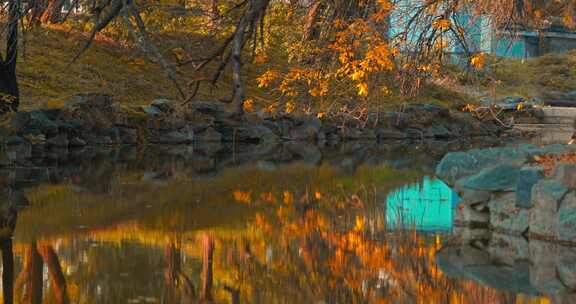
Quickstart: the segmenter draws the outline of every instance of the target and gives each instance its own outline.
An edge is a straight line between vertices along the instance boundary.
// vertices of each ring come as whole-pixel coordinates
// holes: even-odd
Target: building
[[[576,48],[576,33],[561,26],[552,26],[545,31],[535,31],[527,29],[514,32],[502,29],[496,29],[492,24],[490,16],[476,16],[464,10],[457,14],[453,15],[451,23],[458,24],[464,34],[465,39],[458,39],[451,33],[446,36],[447,50],[457,58],[463,58],[475,53],[486,53],[501,57],[524,59],[536,57],[549,53],[565,52]],[[414,22],[415,10],[423,3],[418,0],[398,0],[395,4],[395,8],[390,17],[390,25],[389,36],[393,38],[402,35],[407,41],[405,52],[414,46],[421,34],[429,31],[430,23],[424,15],[424,22]]]

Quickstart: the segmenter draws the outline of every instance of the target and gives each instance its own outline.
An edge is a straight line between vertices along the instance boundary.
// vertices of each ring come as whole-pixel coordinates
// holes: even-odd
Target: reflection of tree
[[[15,190],[8,186],[8,200],[0,206],[0,249],[2,253],[2,286],[4,303],[9,304],[13,303],[13,295],[14,291],[13,287],[14,283],[14,260],[12,242],[14,231],[16,224],[17,216],[16,205],[20,202],[19,199],[22,199],[23,195],[12,195]]]
[[[187,275],[182,271],[182,255],[181,250],[179,246],[173,242],[169,242],[165,247],[166,269],[164,273],[168,285],[177,288],[182,288],[186,299],[187,297],[192,303],[196,297],[195,292],[194,285]]]
[[[42,257],[43,261],[47,264],[49,276],[54,290],[57,303],[62,304],[68,304],[69,302],[67,291],[65,278],[62,272],[62,269],[55,251],[52,247],[44,244],[42,244],[37,246],[39,252]]]
[[[25,246],[25,252],[23,264],[23,269],[16,280],[15,285],[16,293],[21,296],[22,302],[31,304],[42,303],[43,293],[43,268],[44,262],[47,266],[49,275],[56,299],[56,303],[61,304],[69,304],[69,299],[65,280],[59,260],[52,246],[44,244],[39,244],[33,242]]]
[[[202,262],[203,263],[202,270],[202,287],[200,295],[201,302],[202,301],[208,302],[212,300],[212,293],[213,271],[213,262],[214,246],[214,242],[212,238],[207,235],[203,235],[201,238],[202,247],[203,251]]]
[[[0,238],[0,249],[2,253],[2,277],[3,295],[4,303],[9,304],[13,303],[13,281],[14,263],[12,245],[12,238]]]

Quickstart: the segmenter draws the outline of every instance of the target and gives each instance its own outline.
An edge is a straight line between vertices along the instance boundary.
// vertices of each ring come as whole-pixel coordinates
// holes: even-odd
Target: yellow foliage
[[[481,54],[477,54],[471,57],[473,58],[470,59],[470,63],[474,68],[479,69],[483,69],[486,63],[486,54],[482,53]]]
[[[358,83],[357,86],[358,91],[358,95],[364,97],[368,95],[368,84],[363,82],[362,83]]]

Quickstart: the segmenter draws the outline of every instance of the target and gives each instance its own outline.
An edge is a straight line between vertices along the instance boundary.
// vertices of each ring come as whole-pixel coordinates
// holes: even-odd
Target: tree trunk
[[[40,22],[44,24],[52,24],[59,23],[61,20],[62,16],[61,12],[65,1],[63,0],[50,0],[47,7],[43,13],[40,19]]]
[[[249,37],[253,34],[256,35],[252,27],[264,13],[268,6],[270,0],[252,0],[248,10],[240,19],[236,27],[236,29],[232,43],[231,58],[233,87],[233,111],[237,114],[243,114],[243,107],[246,96],[245,93],[245,89],[241,75],[242,63],[242,51],[246,42],[247,37]]]
[[[9,3],[9,12],[7,37],[6,46],[6,56],[0,60],[0,114],[11,111],[17,111],[19,104],[19,93],[16,72],[18,41],[18,25],[20,5],[20,0],[11,0]]]
[[[322,8],[322,1],[317,1],[311,5],[306,16],[304,24],[303,35],[303,40],[308,41],[313,40],[319,38],[319,30],[317,26],[318,21]]]

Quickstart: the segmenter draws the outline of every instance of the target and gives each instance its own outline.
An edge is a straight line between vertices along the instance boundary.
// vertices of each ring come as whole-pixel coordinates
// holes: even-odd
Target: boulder
[[[273,143],[278,142],[279,138],[273,131],[266,127],[261,125],[245,125],[233,128],[228,134],[225,134],[224,139],[225,141],[236,142],[251,143],[249,142],[266,143]]]
[[[167,99],[156,99],[149,105],[159,110],[160,112],[169,114],[174,112],[176,108],[174,102]]]
[[[138,131],[135,129],[118,127],[119,133],[119,138],[121,143],[131,145],[139,143],[138,142]]]
[[[171,132],[165,133],[155,137],[155,138],[151,140],[153,143],[164,144],[188,144],[193,142],[194,138],[194,136],[193,132],[183,131],[173,131]]]
[[[57,123],[52,120],[41,110],[35,110],[30,112],[29,111],[30,119],[28,123],[28,128],[33,129],[37,129],[42,133],[48,135],[53,135],[57,134],[59,129]]]
[[[479,249],[474,246],[465,244],[456,246],[444,247],[436,254],[436,263],[440,268],[448,277],[466,279],[472,280],[496,289],[517,293],[521,293],[529,295],[539,295],[538,291],[530,281],[530,264],[522,261],[516,261],[511,265],[503,264],[494,262],[486,251]]]
[[[556,232],[556,236],[558,240],[576,243],[576,192],[572,191],[564,196],[564,197],[560,203],[560,206],[557,213],[556,224],[557,222]]]
[[[461,203],[468,205],[474,205],[476,204],[488,202],[491,198],[492,192],[488,191],[484,191],[468,189],[463,189],[465,190],[459,191],[460,198],[461,196]]]
[[[104,109],[105,108],[110,108],[112,105],[112,98],[110,95],[99,93],[81,93],[73,96],[71,100],[65,103],[64,107],[69,109],[81,107],[92,107]]]
[[[576,250],[572,247],[560,246],[559,244],[559,249],[555,259],[556,269],[559,278],[566,287],[571,290],[576,290]]]
[[[50,146],[59,147],[67,147],[69,146],[69,142],[68,137],[66,134],[60,134],[54,137],[46,139],[46,144]]]
[[[212,127],[210,127],[206,129],[201,133],[197,135],[197,139],[201,142],[221,142],[222,140],[222,135]]]
[[[15,132],[22,132],[28,125],[31,119],[30,114],[27,112],[16,112],[12,117],[11,119],[10,126]]]
[[[531,260],[530,267],[530,283],[538,289],[541,293],[548,294],[558,294],[568,291],[557,275],[556,268],[556,258],[559,252],[559,248],[558,245],[550,242],[536,240],[532,240],[529,242],[530,260]]]
[[[290,137],[293,140],[302,140],[313,141],[317,140],[321,131],[322,125],[321,120],[316,117],[307,117],[298,125],[294,127],[289,131]]]
[[[531,167],[529,168],[522,168],[519,173],[517,181],[516,190],[516,201],[515,203],[516,207],[523,208],[527,209],[532,207],[532,188],[542,177],[542,169],[539,167]]]
[[[407,134],[399,130],[391,128],[386,128],[384,129],[377,129],[376,132],[378,139],[382,141],[391,140],[402,140],[407,138]]]
[[[152,118],[159,117],[161,114],[162,116],[162,111],[161,111],[157,108],[153,106],[142,106],[141,109],[146,115]]]
[[[461,226],[478,227],[485,227],[489,224],[490,220],[490,213],[476,210],[476,209],[469,205],[467,205],[460,203],[457,207],[455,211],[454,220],[454,224]]]
[[[516,194],[511,192],[510,193],[498,194],[490,201],[488,205],[490,212],[490,226],[494,229],[515,235],[520,235],[528,230],[528,218],[529,214],[527,209],[521,209],[516,206]]]
[[[463,179],[457,182],[464,188],[485,191],[513,191],[516,187],[520,171],[520,167],[505,164],[503,165],[499,165],[493,168],[482,169],[480,172],[476,174]]]
[[[190,103],[190,107],[194,110],[203,114],[206,114],[212,116],[219,116],[223,115],[226,111],[225,106],[223,103],[216,101],[194,101]]]
[[[443,139],[450,138],[454,135],[452,133],[446,126],[442,125],[434,125],[427,129],[426,133],[426,137],[431,137],[439,139]]]
[[[544,179],[535,184],[532,189],[532,207],[529,218],[530,234],[551,239],[556,237],[557,223],[557,214],[559,201],[561,200],[568,191],[564,186],[556,181]]]
[[[82,147],[87,145],[86,141],[78,137],[75,137],[71,139],[69,143],[69,146],[74,147]]]
[[[572,189],[576,189],[576,164],[570,163],[559,163],[556,167],[553,174],[552,178],[558,181],[562,184],[567,188]]]
[[[341,129],[341,133],[340,131],[341,137],[345,140],[376,140],[377,138],[376,132],[372,129],[362,128],[344,128],[346,129]]]

